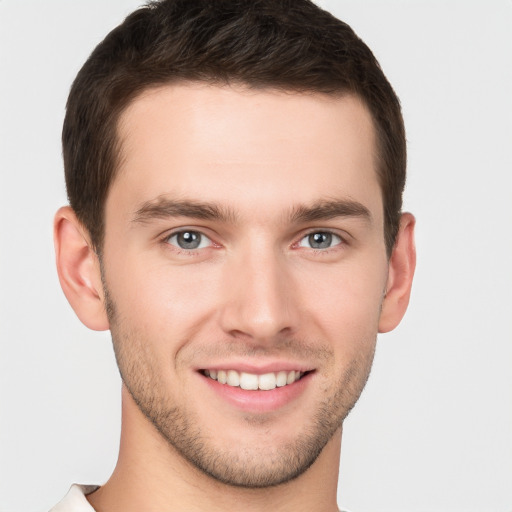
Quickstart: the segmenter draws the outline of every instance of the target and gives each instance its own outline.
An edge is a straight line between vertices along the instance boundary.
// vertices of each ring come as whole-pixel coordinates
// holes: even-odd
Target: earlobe
[[[391,331],[399,324],[405,313],[409,302],[413,278],[416,262],[416,255],[414,237],[415,217],[409,213],[404,213],[401,218],[399,230],[394,248],[389,263],[388,277],[386,291],[382,306],[379,322],[379,332],[383,333]]]
[[[57,270],[61,286],[69,303],[81,321],[89,328],[95,330],[108,330],[109,326],[107,315],[105,310],[100,268],[98,256],[93,249],[86,230],[77,218],[71,207],[67,206],[59,209],[55,216],[54,225],[54,239]]]

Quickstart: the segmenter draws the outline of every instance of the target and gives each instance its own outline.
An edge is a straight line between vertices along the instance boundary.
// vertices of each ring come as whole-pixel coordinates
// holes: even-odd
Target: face
[[[337,98],[316,94],[299,94],[191,84],[165,86],[142,94],[122,115],[119,132],[122,148],[122,163],[107,200],[102,272],[115,350],[123,380],[138,407],[168,443],[169,448],[211,477],[234,486],[259,487],[284,483],[306,471],[336,432],[363,389],[371,367],[388,269],[384,240],[382,199],[377,179],[374,132],[370,115],[359,99],[349,96]]]

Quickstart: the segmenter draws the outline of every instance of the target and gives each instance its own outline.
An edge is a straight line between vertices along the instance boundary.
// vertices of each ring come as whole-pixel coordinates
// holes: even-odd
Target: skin
[[[396,245],[389,260],[384,243],[382,196],[377,178],[374,128],[367,108],[354,96],[339,97],[181,83],[146,91],[124,111],[118,129],[122,147],[121,167],[107,198],[105,242],[101,262],[91,247],[87,233],[67,206],[56,215],[55,235],[59,276],[66,296],[82,321],[92,329],[111,329],[115,352],[123,379],[123,418],[119,462],[109,482],[87,498],[97,511],[177,511],[222,510],[335,511],[342,422],[361,393],[371,368],[377,332],[389,331],[398,324],[407,308],[415,262],[412,215],[404,213]],[[225,396],[225,388],[200,373],[205,369],[251,369],[258,374],[269,368],[295,368],[309,372],[285,401],[260,407],[249,399],[243,406]],[[179,247],[183,229],[202,237],[197,250]],[[325,246],[316,247],[310,235],[332,236]]]

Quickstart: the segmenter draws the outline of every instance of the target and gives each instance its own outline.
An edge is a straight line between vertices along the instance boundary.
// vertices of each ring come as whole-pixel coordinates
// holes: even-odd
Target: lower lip
[[[239,387],[230,386],[226,384],[222,384],[217,381],[203,375],[199,374],[212,391],[213,391],[224,400],[243,412],[262,413],[273,412],[291,403],[299,397],[305,390],[312,377],[312,371],[301,378],[301,379],[289,385],[278,387],[272,390],[245,390]]]

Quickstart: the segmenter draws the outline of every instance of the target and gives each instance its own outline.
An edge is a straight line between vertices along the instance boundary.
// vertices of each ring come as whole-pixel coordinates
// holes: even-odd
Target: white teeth
[[[277,387],[282,387],[286,385],[287,383],[287,372],[283,371],[279,371],[277,375],[276,382]]]
[[[281,387],[292,384],[302,377],[305,373],[298,371],[283,371],[268,373],[260,375],[243,372],[238,372],[235,370],[204,370],[204,375],[222,384],[226,384],[233,387],[239,387],[245,390],[272,390],[277,387]]]
[[[259,380],[257,375],[245,373],[246,372],[241,372],[240,375],[240,387],[245,390],[257,390],[259,385]]]
[[[233,370],[228,370],[227,373],[227,384],[231,386],[235,387],[239,386],[240,382],[240,378],[239,373]]]
[[[259,389],[264,390],[271,390],[275,388],[276,386],[276,374],[274,373],[268,373],[266,374],[260,375],[258,379],[259,381]]]

